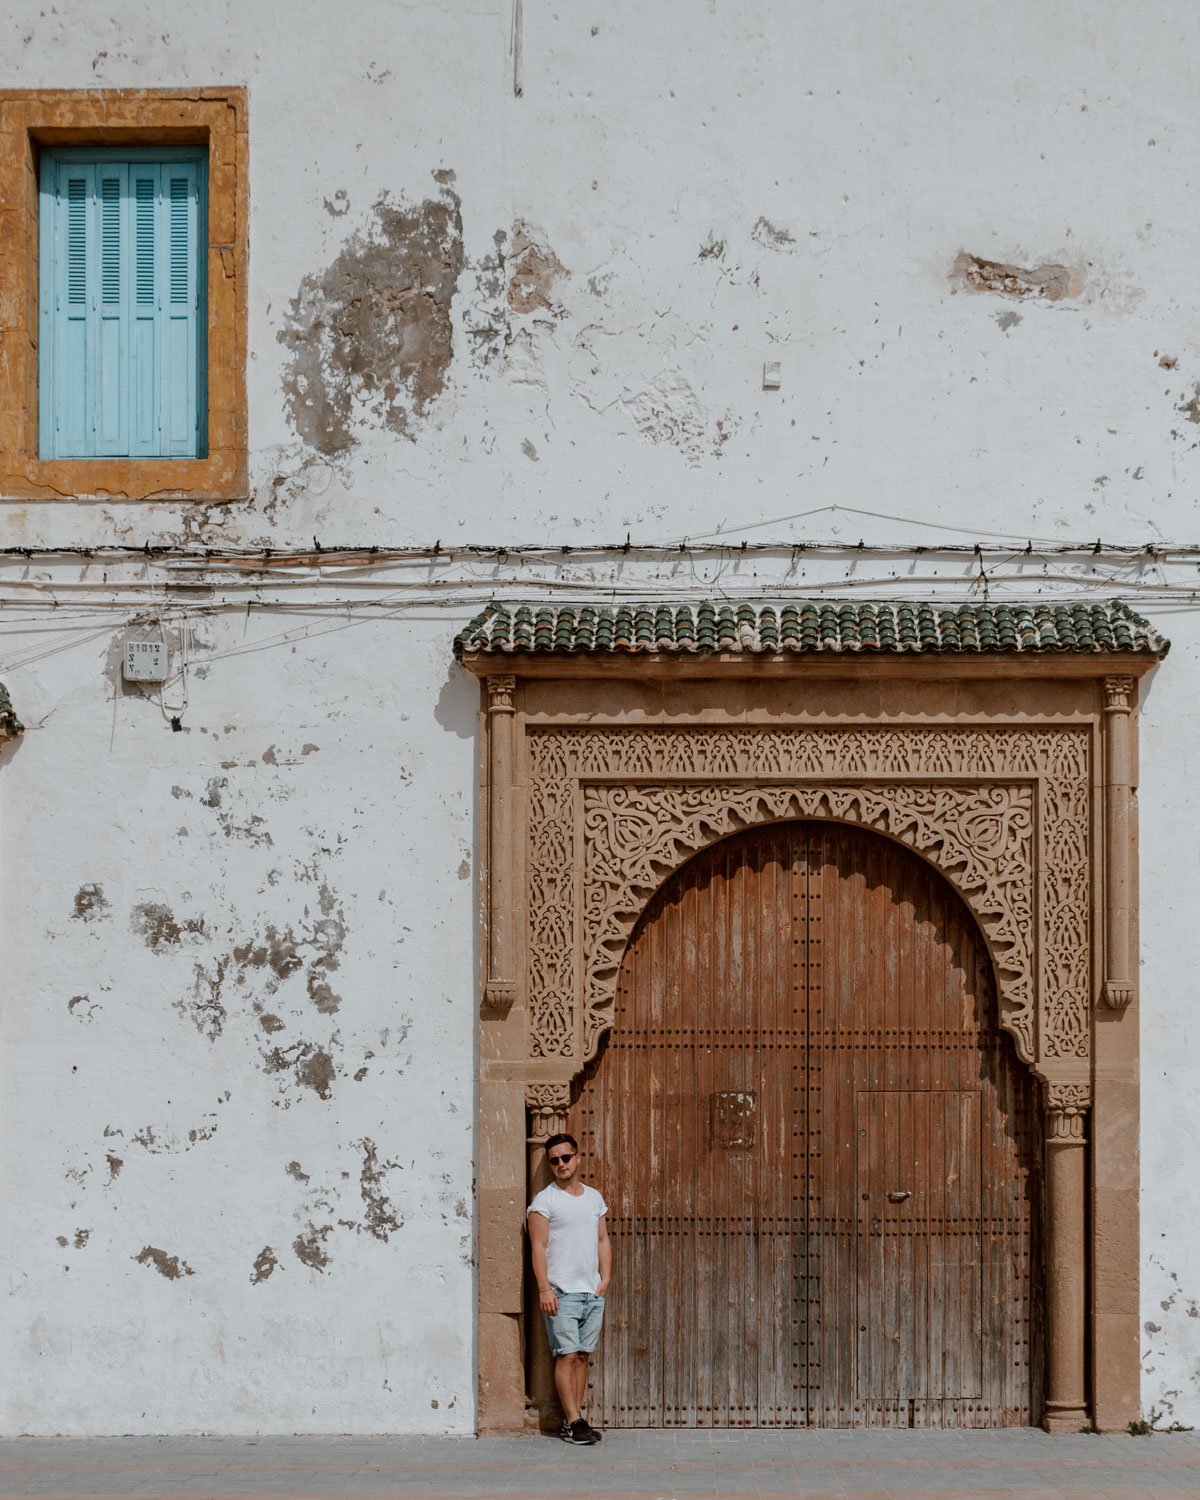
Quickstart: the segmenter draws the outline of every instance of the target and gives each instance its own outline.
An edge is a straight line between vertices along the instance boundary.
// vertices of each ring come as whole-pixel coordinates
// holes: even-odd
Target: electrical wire
[[[258,545],[185,547],[175,543],[115,544],[82,544],[70,546],[9,546],[0,548],[0,558],[24,559],[77,558],[92,561],[136,559],[177,565],[231,562],[247,570],[273,572],[292,563],[308,567],[363,566],[470,557],[504,562],[523,557],[638,557],[689,551],[700,556],[751,551],[914,554],[973,553],[977,543],[988,543],[988,550],[1022,548],[1060,554],[1099,554],[1200,556],[1200,543],[1153,539],[1125,542],[1104,542],[1102,538],[1064,538],[968,527],[852,507],[830,505],[772,519],[662,539],[635,542],[629,532],[623,541],[441,544],[334,544],[315,541],[312,547]],[[765,540],[732,542],[724,540],[771,527],[831,514],[844,514],[975,539],[969,542],[883,543],[832,537],[778,537]]]
[[[1156,542],[1121,545],[1006,536],[848,507],[829,506],[705,536],[725,536],[837,512],[975,536],[975,542],[891,545],[821,541],[706,542],[700,537],[612,546],[531,544],[500,546],[331,548],[314,541],[313,549],[180,548],[172,545],[0,549],[0,635],[61,635],[29,642],[0,659],[0,672],[21,670],[138,625],[177,629],[189,639],[171,678],[159,694],[164,713],[178,717],[179,705],[167,703],[168,687],[177,685],[186,708],[188,658],[195,654],[190,622],[235,611],[317,618],[233,647],[202,653],[205,663],[276,648],[373,621],[444,619],[448,612],[474,613],[490,598],[539,604],[549,599],[587,599],[614,605],[631,600],[743,599],[847,597],[1026,600],[1035,595],[1066,603],[1123,593],[1175,613],[1200,607],[1200,545]],[[33,559],[104,563],[104,578],[6,577],[5,562],[27,569]],[[865,575],[844,570],[866,556],[876,565]],[[142,576],[110,577],[131,564]],[[816,576],[831,564],[841,564],[834,576]]]

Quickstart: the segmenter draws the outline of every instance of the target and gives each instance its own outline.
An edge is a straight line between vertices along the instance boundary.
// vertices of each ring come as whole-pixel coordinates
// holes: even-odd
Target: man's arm
[[[537,1283],[541,1310],[549,1316],[556,1316],[558,1309],[557,1298],[548,1278],[547,1253],[549,1222],[542,1214],[535,1211],[529,1213],[527,1220],[531,1249],[532,1269]]]
[[[598,1245],[600,1278],[597,1288],[597,1295],[604,1295],[611,1281],[612,1269],[612,1251],[607,1229],[606,1215],[602,1215],[598,1222]]]

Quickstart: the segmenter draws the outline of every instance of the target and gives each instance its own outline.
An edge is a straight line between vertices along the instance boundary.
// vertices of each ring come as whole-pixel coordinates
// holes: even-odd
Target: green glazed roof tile
[[[6,688],[0,683],[0,736],[9,737],[17,735],[23,732],[24,727],[17,716]]]
[[[641,602],[613,606],[491,603],[456,636],[454,653],[575,655],[580,654],[649,654],[682,655],[721,651],[742,654],[865,654],[1128,653],[1163,657],[1170,643],[1121,599],[1102,603],[970,604],[953,605],[907,601],[857,602],[806,601],[739,603],[705,600],[691,603]]]

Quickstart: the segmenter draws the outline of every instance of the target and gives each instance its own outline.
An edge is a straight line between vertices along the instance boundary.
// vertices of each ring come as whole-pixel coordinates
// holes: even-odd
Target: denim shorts
[[[585,1293],[562,1293],[555,1288],[559,1311],[553,1316],[543,1313],[550,1349],[555,1356],[577,1352],[590,1354],[596,1348],[603,1320],[605,1303],[604,1296]]]

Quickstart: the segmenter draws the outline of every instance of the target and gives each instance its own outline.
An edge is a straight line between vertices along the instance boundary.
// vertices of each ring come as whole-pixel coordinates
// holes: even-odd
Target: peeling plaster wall
[[[812,3],[525,6],[520,98],[514,93],[509,4],[361,0],[349,26],[344,5],[117,0],[104,10],[12,0],[2,85],[76,87],[246,83],[250,100],[249,495],[227,506],[0,503],[7,544],[253,547],[609,541],[702,537],[925,544],[999,532],[1015,540],[1197,541],[1200,387],[1194,70],[1200,14],[1181,0],[1068,8]],[[449,667],[450,638],[484,594],[556,581],[662,589],[868,585],[960,599],[978,579],[974,564],[857,557],[643,563],[616,555],[556,569],[488,561],[405,576],[449,602],[368,622],[337,611],[340,584],[246,589],[247,608],[197,620],[183,732],[117,677],[124,620],[154,601],[187,602],[168,563],[126,570],[37,558],[4,571],[0,597],[39,585],[44,614],[0,612],[0,670],[30,731],[0,754],[2,1253],[5,1281],[0,1431],[465,1431],[474,1424],[472,1135],[475,1007],[475,688]],[[1195,914],[1200,803],[1189,770],[1200,722],[1200,628],[1189,610],[1157,617],[1176,648],[1148,694],[1142,751],[1144,1405],[1200,1423],[1200,1180],[1178,1168],[1179,1143],[1200,1134],[1200,1104],[1178,1066],[1194,1032]],[[1192,563],[1062,568],[1034,549],[1013,592],[1195,584]],[[229,582],[198,577],[198,602]]]
[[[198,633],[185,729],[172,733],[151,699],[113,686],[100,644],[56,660],[24,686],[37,708],[27,739],[5,750],[0,775],[5,1001],[2,1026],[4,1129],[0,1166],[3,1366],[0,1417],[5,1432],[471,1430],[473,1423],[473,1088],[475,681],[449,669],[441,630],[408,624],[398,673],[379,626],[290,649],[269,616],[212,623]]]
[[[1110,0],[1081,12],[993,4],[950,15],[940,3],[793,6],[781,0],[529,9],[524,21],[522,96],[514,97],[508,0],[441,6],[362,0],[352,27],[328,0],[297,0],[285,18],[261,0],[193,13],[179,0],[124,0],[102,13],[15,0],[4,84],[79,86],[245,82],[250,98],[251,241],[249,408],[253,495],[228,507],[15,505],[8,528],[21,541],[159,537],[307,545],[313,537],[425,542],[624,534],[677,536],[836,504],[1045,536],[1151,534],[1188,495],[1200,462],[1192,404],[1200,376],[1191,264],[1195,11],[1180,0],[1135,8]],[[862,517],[845,534],[893,542],[896,525]],[[781,362],[780,389],[763,391],[763,363]]]

